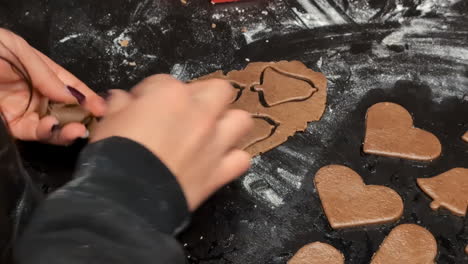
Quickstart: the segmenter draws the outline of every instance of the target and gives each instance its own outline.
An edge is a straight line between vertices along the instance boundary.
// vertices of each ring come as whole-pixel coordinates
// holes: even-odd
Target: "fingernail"
[[[81,92],[76,89],[72,87],[67,85],[66,87],[69,91],[77,100],[80,105],[84,103],[86,99],[85,95],[81,93]]]
[[[86,130],[84,135],[79,138],[86,139],[89,137],[89,130]]]

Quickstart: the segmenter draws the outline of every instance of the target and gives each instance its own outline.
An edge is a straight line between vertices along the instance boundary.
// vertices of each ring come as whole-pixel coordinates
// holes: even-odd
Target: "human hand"
[[[183,190],[190,210],[194,210],[210,195],[223,185],[238,177],[250,167],[250,158],[249,154],[237,148],[237,145],[253,126],[253,121],[249,113],[241,110],[227,109],[234,95],[234,90],[228,82],[221,80],[208,80],[185,84],[167,75],[155,75],[146,79],[136,86],[130,93],[119,90],[112,90],[105,117],[98,124],[91,137],[91,141],[96,141],[114,136],[118,136],[128,138],[142,144],[160,158],[176,177]]]
[[[87,133],[85,126],[78,123],[70,123],[57,130],[58,120],[51,116],[42,116],[41,113],[48,104],[49,100],[56,102],[71,104],[79,103],[95,116],[101,116],[105,110],[105,102],[80,80],[37,50],[32,47],[22,38],[7,30],[0,28],[0,110],[13,136],[18,139],[28,141],[40,141],[52,144],[67,145],[79,137],[85,137]]]

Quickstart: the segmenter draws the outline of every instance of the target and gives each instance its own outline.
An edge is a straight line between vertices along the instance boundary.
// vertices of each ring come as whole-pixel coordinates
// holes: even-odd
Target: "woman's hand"
[[[112,90],[105,117],[100,121],[91,137],[91,142],[114,136],[129,138],[145,146],[162,160],[175,175],[184,192],[190,209],[194,210],[211,194],[223,185],[238,177],[247,170],[250,164],[250,158],[249,154],[237,148],[238,143],[249,131],[253,125],[253,121],[249,113],[241,110],[227,109],[234,95],[234,89],[227,81],[217,80],[200,81],[188,84],[183,83],[167,75],[156,75],[146,79],[138,85],[129,93],[119,90]]]
[[[87,136],[87,130],[81,123],[71,123],[59,129],[55,129],[58,122],[53,116],[40,116],[41,109],[49,100],[62,103],[79,103],[96,116],[104,115],[105,108],[105,102],[80,80],[37,50],[32,47],[22,38],[7,30],[0,28],[0,110],[8,125],[13,136],[18,139],[29,141],[40,141],[53,144],[68,145],[78,138]],[[28,85],[29,80],[32,87],[32,98]],[[30,97],[32,100],[28,106]]]

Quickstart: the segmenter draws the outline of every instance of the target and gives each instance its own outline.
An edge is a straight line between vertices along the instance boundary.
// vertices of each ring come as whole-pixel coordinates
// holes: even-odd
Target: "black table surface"
[[[416,223],[429,229],[438,241],[437,263],[468,263],[464,250],[468,242],[468,221],[445,210],[432,211],[429,207],[430,199],[416,186],[416,177],[431,177],[455,167],[468,167],[468,144],[459,139],[468,127],[468,1],[446,0],[261,0],[212,6],[207,0],[168,1],[146,0],[87,0],[75,1],[53,0],[0,0],[0,26],[11,29],[25,37],[29,42],[74,73],[99,93],[111,88],[128,89],[146,76],[156,73],[170,73],[184,81],[220,69],[225,71],[240,69],[252,61],[300,60],[313,69],[324,73],[329,80],[327,108],[321,121],[311,123],[306,131],[292,136],[286,143],[253,159],[253,166],[243,177],[221,190],[194,214],[192,226],[180,237],[190,263],[285,263],[301,246],[314,241],[327,242],[343,252],[347,263],[367,263],[391,229],[400,223]],[[367,184],[379,184],[394,188],[404,200],[404,215],[399,221],[389,224],[340,230],[330,229],[313,184],[313,176],[319,168],[329,164],[343,164],[357,171]],[[443,146],[442,156],[433,162],[418,162],[363,154],[361,150],[365,113],[368,107],[383,100],[399,103],[412,113],[416,126],[432,132],[439,138]],[[55,188],[68,179],[80,145],[67,149],[31,144],[26,146],[24,156],[34,174],[49,187]]]

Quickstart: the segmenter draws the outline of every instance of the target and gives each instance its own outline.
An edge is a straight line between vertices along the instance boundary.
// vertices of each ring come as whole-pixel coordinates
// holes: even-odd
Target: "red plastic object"
[[[241,0],[211,0],[212,5],[213,4],[223,3],[232,2],[236,2]]]

